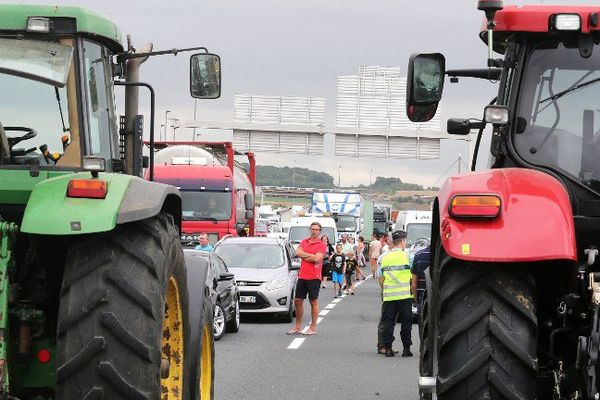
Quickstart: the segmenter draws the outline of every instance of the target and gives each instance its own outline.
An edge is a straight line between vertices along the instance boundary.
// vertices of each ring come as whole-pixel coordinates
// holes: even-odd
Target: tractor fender
[[[68,182],[73,179],[91,179],[90,172],[78,173],[63,175],[43,181],[34,186],[25,210],[20,230],[25,233],[49,235],[77,235],[112,231],[117,225],[153,217],[162,211],[172,214],[177,225],[181,223],[181,200],[178,190],[172,186],[146,181],[140,178],[124,174],[100,173],[98,179],[106,181],[107,191],[104,199],[67,197]]]
[[[564,260],[577,261],[577,255],[573,215],[568,193],[560,182],[548,174],[535,170],[519,168],[507,168],[475,172],[449,178],[439,191],[436,201],[437,216],[433,218],[439,225],[434,228],[446,253],[454,258],[470,261],[499,262],[524,262],[548,260]],[[496,218],[457,218],[451,216],[449,210],[451,199],[458,194],[495,194],[501,198],[501,212]]]

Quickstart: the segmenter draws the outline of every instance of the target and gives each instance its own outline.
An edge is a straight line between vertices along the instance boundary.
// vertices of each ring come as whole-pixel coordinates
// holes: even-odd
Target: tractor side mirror
[[[432,53],[428,54],[412,54],[409,60],[407,83],[407,115],[410,120],[414,122],[423,122],[431,120],[436,112],[440,100],[442,96],[445,71],[445,59],[443,55],[439,53]]]
[[[244,196],[245,209],[248,210],[253,210],[254,206],[253,194],[247,193]]]
[[[190,92],[192,97],[203,99],[215,99],[220,97],[221,91],[221,69],[220,58],[218,55],[206,53],[193,54],[190,58]]]
[[[247,210],[245,213],[245,218],[248,219],[248,220],[253,218],[254,216],[254,212],[251,210]]]

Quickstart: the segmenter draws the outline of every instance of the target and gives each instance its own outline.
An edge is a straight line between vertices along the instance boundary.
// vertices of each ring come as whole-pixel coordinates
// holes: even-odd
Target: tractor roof
[[[27,26],[27,21],[29,17],[46,17],[51,18],[55,17],[72,18],[76,20],[76,32],[94,39],[108,46],[112,51],[119,52],[123,51],[121,40],[121,33],[116,24],[111,21],[103,14],[80,7],[64,6],[51,6],[31,5],[9,4],[0,4],[0,31],[25,31]]]
[[[495,16],[494,38],[496,51],[504,52],[503,47],[501,43],[507,34],[515,32],[546,33],[553,32],[550,21],[552,16],[558,14],[576,14],[580,15],[581,21],[581,33],[588,33],[595,31],[600,31],[600,22],[595,26],[591,25],[592,15],[596,13],[596,21],[600,16],[600,6],[559,6],[543,5],[521,6],[510,5],[497,12]],[[487,22],[484,17],[481,29],[480,36],[487,43]]]

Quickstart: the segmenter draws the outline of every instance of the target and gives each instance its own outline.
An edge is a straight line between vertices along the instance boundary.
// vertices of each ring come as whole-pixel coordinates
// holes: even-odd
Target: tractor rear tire
[[[178,233],[171,215],[160,214],[152,218],[118,226],[109,233],[88,236],[69,251],[63,278],[57,332],[57,400],[94,399],[123,400],[127,399],[156,400],[189,399],[189,367],[192,362],[186,340],[190,332],[187,275]]]
[[[536,359],[537,325],[535,298],[535,281],[522,265],[466,262],[450,258],[442,252],[440,258],[436,316],[439,322],[438,339],[438,375],[437,395],[439,400],[492,399],[535,399],[536,393],[537,363]]]

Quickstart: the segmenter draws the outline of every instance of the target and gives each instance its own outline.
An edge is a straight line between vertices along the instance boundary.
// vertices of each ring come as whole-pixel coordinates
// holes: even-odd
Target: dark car
[[[189,249],[185,249],[184,252],[188,270],[192,268],[200,268],[208,262],[209,270],[207,276],[207,285],[211,290],[211,297],[214,307],[214,321],[213,328],[215,340],[219,340],[224,336],[225,332],[231,332],[235,333],[239,331],[240,321],[240,309],[239,304],[240,296],[234,274],[230,272],[221,258],[217,255],[211,252]]]

